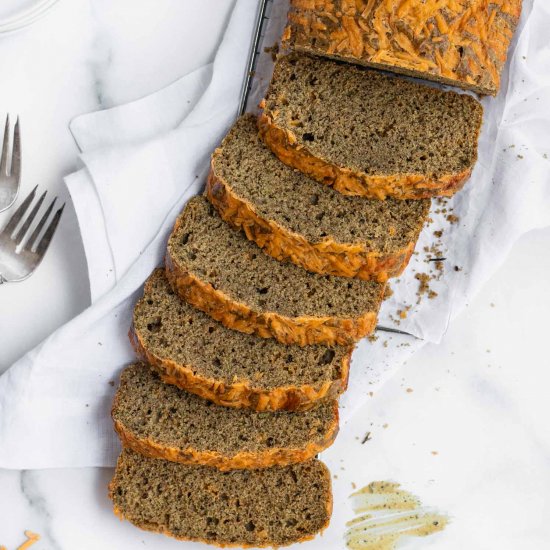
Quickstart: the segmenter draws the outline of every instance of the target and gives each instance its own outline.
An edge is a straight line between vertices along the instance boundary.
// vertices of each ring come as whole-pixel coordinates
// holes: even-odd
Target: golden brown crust
[[[235,302],[223,292],[200,280],[182,266],[175,263],[168,250],[166,257],[166,269],[168,279],[174,291],[189,303],[231,329],[265,338],[275,338],[283,344],[296,344],[302,346],[315,344],[334,345],[351,345],[374,330],[377,316],[376,312],[369,312],[358,318],[317,317],[305,316],[290,318],[271,312],[255,311],[246,304]],[[381,285],[381,297],[385,286]]]
[[[266,144],[282,162],[296,169],[320,182],[331,186],[338,191],[345,195],[362,196],[373,199],[384,199],[389,196],[399,199],[420,199],[438,196],[451,196],[461,189],[471,173],[472,167],[459,173],[444,175],[436,179],[429,179],[419,174],[371,175],[361,172],[355,172],[348,168],[336,165],[325,159],[314,156],[308,149],[299,143],[295,134],[289,130],[278,127],[271,114],[264,110],[259,117],[259,133]],[[261,105],[265,107],[265,101]]]
[[[334,419],[322,442],[310,442],[303,448],[273,448],[264,450],[260,452],[242,452],[231,456],[213,451],[202,451],[192,448],[184,449],[163,445],[149,438],[140,438],[130,431],[120,422],[113,418],[114,424],[123,446],[131,449],[147,457],[163,459],[184,464],[199,464],[214,467],[224,471],[236,469],[258,469],[276,466],[284,466],[309,460],[313,458],[320,452],[332,445],[338,432],[338,404],[335,400],[333,405]],[[116,410],[116,400],[112,410]]]
[[[507,57],[508,48],[521,14],[521,0],[428,0],[421,2],[405,0],[291,0],[289,23],[284,35],[284,41],[294,49],[429,79],[457,86],[483,94],[496,95],[500,85],[500,74]]]
[[[113,513],[121,520],[127,520],[140,529],[162,534],[178,540],[186,540],[203,543],[221,548],[234,547],[246,548],[271,547],[274,545],[267,540],[264,544],[257,544],[252,545],[244,543],[227,544],[200,538],[192,539],[176,536],[164,527],[156,524],[143,524],[138,525],[134,523],[128,518],[124,514],[116,504],[113,504]],[[292,542],[292,544],[311,540],[321,533],[328,527],[332,513],[333,507],[333,498],[332,491],[330,490],[325,504],[327,515],[327,519],[317,533],[305,536]],[[322,464],[325,477],[330,489],[331,481],[330,472],[324,462],[319,462]],[[114,484],[114,477],[109,484],[108,489],[109,491],[108,496],[113,502]]]
[[[237,195],[226,180],[215,173],[214,162],[217,152],[213,156],[211,172],[208,178],[206,192],[209,200],[216,208],[222,218],[232,226],[242,229],[249,240],[253,241],[270,255],[280,261],[289,260],[305,269],[315,273],[385,282],[390,277],[399,276],[407,265],[414,250],[415,242],[410,242],[403,248],[393,253],[385,253],[369,250],[361,243],[339,243],[331,237],[324,237],[320,242],[311,243],[303,236],[288,230],[275,222],[261,217],[250,202]]]
[[[132,327],[129,334],[130,340],[138,356],[149,363],[159,374],[163,381],[200,396],[219,405],[237,408],[248,408],[258,411],[274,411],[278,410],[301,411],[310,409],[327,400],[335,399],[346,390],[349,376],[349,367],[353,348],[351,347],[343,359],[340,369],[340,378],[325,382],[317,387],[307,385],[297,386],[285,386],[266,389],[255,387],[251,380],[236,380],[229,384],[219,380],[203,377],[196,373],[191,366],[179,364],[169,359],[161,358],[147,350],[140,337]]]

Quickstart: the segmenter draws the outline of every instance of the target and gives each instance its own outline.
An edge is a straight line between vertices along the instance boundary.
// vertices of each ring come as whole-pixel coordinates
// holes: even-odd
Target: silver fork
[[[56,230],[64,209],[65,203],[56,211],[39,241],[37,241],[54,207],[57,197],[52,201],[24,246],[21,246],[30,227],[34,221],[44,201],[47,191],[42,194],[28,215],[23,219],[35,198],[38,185],[36,186],[16,210],[0,234],[0,283],[17,282],[22,281],[30,276],[42,261]]]
[[[10,166],[8,167],[9,145],[11,130],[9,115],[7,115],[3,139],[2,152],[0,159],[0,212],[10,208],[14,203],[17,197],[20,185],[21,175],[21,146],[19,117],[17,117],[14,131],[13,146]]]

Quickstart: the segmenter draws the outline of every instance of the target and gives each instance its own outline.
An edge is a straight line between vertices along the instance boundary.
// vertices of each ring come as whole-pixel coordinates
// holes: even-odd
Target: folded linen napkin
[[[112,250],[106,223],[105,215],[114,210],[125,212],[127,207],[123,189],[111,185],[111,170],[114,162],[118,168],[125,162],[132,163],[133,145],[137,146],[173,130],[185,119],[197,104],[212,78],[213,65],[209,64],[185,76],[166,88],[142,99],[122,106],[81,116],[72,121],[70,127],[78,146],[83,153],[81,160],[84,166],[81,170],[64,178],[75,206],[87,259],[92,303],[98,298],[113,287],[117,279],[117,273],[122,274],[135,259],[134,250],[128,247],[122,247]],[[157,230],[159,223],[149,223],[148,206],[139,196],[140,212],[146,222],[146,233]],[[155,188],[153,192],[163,196],[165,191]],[[131,169],[138,171],[142,167],[138,165]],[[104,211],[102,199],[107,205]],[[106,195],[115,193],[114,198]]]
[[[174,220],[186,200],[202,188],[210,154],[235,117],[256,6],[254,0],[238,0],[213,66],[205,67],[149,98],[112,110],[80,117],[70,126],[82,151],[82,170],[66,179],[76,208],[88,260],[94,305],[55,333],[0,377],[0,467],[33,468],[113,465],[119,447],[108,415],[118,371],[134,357],[126,337],[133,305],[147,276],[162,260],[166,238]],[[349,390],[342,400],[342,419],[348,420],[367,394],[390,375],[426,341],[439,341],[449,322],[498,267],[517,238],[531,229],[550,225],[549,138],[546,130],[550,108],[550,55],[544,32],[550,21],[550,8],[541,0],[525,0],[521,24],[513,44],[502,90],[497,99],[484,99],[485,119],[476,171],[464,191],[444,205],[434,201],[433,223],[424,231],[408,271],[392,285],[395,294],[382,306],[380,324],[415,333],[424,340],[398,335],[381,335],[376,342],[362,341],[354,354]],[[427,259],[435,254],[448,258],[439,268]],[[281,21],[284,2],[273,7],[281,12],[272,21]],[[428,300],[426,285],[438,296]],[[432,270],[434,279],[420,283]],[[433,234],[443,230],[441,238]]]

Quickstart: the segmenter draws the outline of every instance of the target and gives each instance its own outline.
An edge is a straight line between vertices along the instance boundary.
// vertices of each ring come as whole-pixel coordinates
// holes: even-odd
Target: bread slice
[[[471,173],[477,158],[477,143],[482,121],[482,105],[470,96],[447,92],[399,78],[386,76],[375,71],[310,56],[294,54],[278,59],[259,122],[261,137],[282,161],[321,182],[332,186],[341,193],[380,199],[391,197],[413,199],[452,195],[461,188]]]
[[[312,274],[291,263],[281,263],[264,253],[240,232],[233,229],[223,221],[204,197],[193,197],[177,221],[168,243],[166,262],[168,278],[174,289],[184,299],[230,328],[247,333],[253,333],[265,338],[273,337],[285,344],[337,344],[348,345],[374,330],[378,310],[382,301],[385,285],[377,282]]]
[[[506,60],[508,48],[521,12],[521,0],[499,0],[488,2],[465,0],[458,2],[403,2],[379,0],[349,2],[344,0],[291,0],[288,28],[285,33],[285,44],[298,51],[307,52],[419,77],[460,87],[483,94],[496,95],[500,84],[500,74]]]
[[[261,468],[307,461],[332,444],[338,431],[338,405],[336,401],[328,401],[311,411],[303,412],[258,412],[247,409],[239,409],[220,406],[171,385],[163,383],[159,376],[145,363],[128,366],[122,373],[119,387],[114,400],[112,415],[116,430],[125,446],[151,458],[160,458],[185,464],[199,464],[213,466],[223,470]]]
[[[223,406],[251,408],[259,411],[272,410],[302,410],[312,408],[321,402],[334,399],[346,389],[352,347],[285,346],[273,339],[264,339],[228,329],[176,296],[168,283],[164,270],[159,269],[146,281],[143,298],[135,305],[131,338],[138,355],[154,367],[165,381]]]
[[[207,195],[223,219],[235,227],[243,229],[247,237],[281,262],[288,260],[315,273],[383,281],[402,272],[409,260],[420,232],[428,216],[431,200],[409,201],[390,199],[383,201],[345,196],[330,188],[323,188],[316,182],[280,162],[262,142],[258,135],[255,116],[249,114],[239,119],[212,157],[212,165],[207,187]]]
[[[289,466],[254,470],[234,470],[226,472],[207,466],[191,466],[145,457],[130,450],[124,450],[118,460],[116,471],[109,488],[115,514],[142,529],[160,533],[182,540],[198,541],[219,546],[262,547],[271,546],[276,547],[311,539],[328,525],[332,509],[331,479],[326,465],[317,460]]]

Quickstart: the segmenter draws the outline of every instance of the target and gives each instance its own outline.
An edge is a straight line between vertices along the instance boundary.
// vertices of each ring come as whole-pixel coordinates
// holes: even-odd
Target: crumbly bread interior
[[[260,453],[275,449],[303,449],[310,443],[321,445],[333,430],[337,420],[337,411],[334,400],[324,403],[312,411],[292,413],[288,412],[263,412],[219,406],[171,385],[163,383],[158,376],[148,365],[142,363],[130,366],[123,371],[113,410],[113,419],[121,423],[125,430],[142,440],[149,439],[158,445],[182,450],[193,449],[202,452],[210,451],[230,458],[240,453]]]
[[[213,168],[215,175],[225,181],[239,198],[250,203],[260,217],[274,222],[289,231],[304,236],[309,242],[317,243],[326,238],[331,238],[340,243],[360,243],[368,250],[389,253],[398,251],[416,240],[429,212],[430,200],[400,200],[389,198],[383,201],[343,195],[329,187],[325,187],[279,161],[263,143],[258,135],[255,116],[249,114],[240,118],[224,140],[221,147],[213,157]]]
[[[245,304],[259,312],[272,312],[291,318],[303,316],[320,317],[358,318],[369,312],[378,312],[385,284],[376,282],[313,274],[291,263],[281,263],[260,250],[255,243],[248,241],[242,233],[233,229],[221,219],[215,210],[204,197],[195,197],[189,201],[179,220],[179,226],[170,239],[168,246],[169,255],[176,265],[187,270],[197,278],[229,296],[233,301]]]
[[[482,119],[482,108],[480,103],[468,95],[441,91],[431,87],[340,62],[295,53],[278,60],[266,101],[266,110],[275,116],[275,125],[294,132],[300,144],[308,148],[314,156],[325,159],[336,165],[371,175],[420,174],[436,178],[446,174],[458,174],[472,167],[477,157],[477,138]]]
[[[134,311],[134,329],[148,351],[161,358],[191,368],[197,376],[218,380],[228,385],[238,381],[249,381],[253,388],[270,390],[279,387],[310,385],[317,388],[327,382],[341,379],[342,365],[349,352],[349,348],[339,346],[329,347],[314,345],[302,347],[294,345],[286,346],[273,339],[264,339],[229,329],[183,301],[174,293],[167,280],[164,270],[157,269],[145,285],[144,296],[137,304]],[[205,204],[201,198],[200,205]]]
[[[277,467],[259,470],[236,470],[225,472],[207,466],[188,466],[157,459],[146,458],[130,450],[123,450],[111,486],[111,497],[118,513],[139,527],[168,534],[181,539],[202,540],[212,543],[234,545],[285,545],[313,535],[326,526],[329,518],[329,504],[331,500],[330,476],[325,466],[317,460],[285,467]]]

